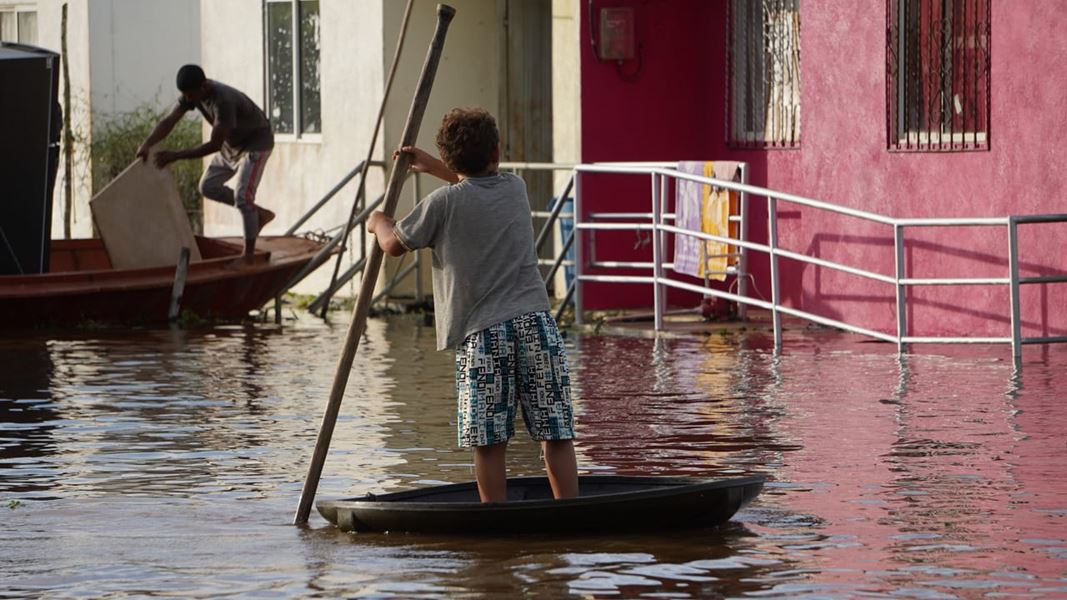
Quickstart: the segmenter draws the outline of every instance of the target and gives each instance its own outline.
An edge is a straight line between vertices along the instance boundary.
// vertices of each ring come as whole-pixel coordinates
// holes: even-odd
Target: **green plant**
[[[301,294],[290,291],[287,291],[284,296],[283,303],[289,304],[299,310],[306,310],[311,303],[315,300],[315,295],[311,294]]]
[[[200,328],[210,324],[211,321],[201,316],[191,309],[182,309],[178,318],[177,321],[178,326],[182,329]]]
[[[18,500],[10,500],[7,504],[8,508],[13,510],[22,506],[22,502]]]
[[[118,175],[133,161],[137,148],[147,137],[169,109],[160,109],[150,105],[144,105],[131,111],[95,119],[92,140],[92,168],[93,194],[97,193]],[[198,187],[203,167],[201,160],[180,160],[172,164],[171,169],[180,196],[194,232],[201,233],[203,229],[202,199]],[[168,149],[178,149],[194,147],[202,143],[201,121],[188,116],[178,123],[168,137],[159,146]]]

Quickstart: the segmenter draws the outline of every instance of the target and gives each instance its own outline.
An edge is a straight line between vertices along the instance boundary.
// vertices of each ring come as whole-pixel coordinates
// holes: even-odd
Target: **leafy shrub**
[[[92,141],[93,193],[99,192],[132,162],[137,148],[148,136],[156,125],[168,112],[169,108],[159,109],[153,106],[145,105],[132,111],[109,116],[100,120],[94,120],[94,132]],[[195,233],[203,233],[202,199],[198,187],[203,168],[202,160],[182,160],[172,163],[170,167],[186,212]],[[187,117],[178,122],[168,137],[161,143],[159,147],[173,150],[194,147],[202,143],[200,118]]]

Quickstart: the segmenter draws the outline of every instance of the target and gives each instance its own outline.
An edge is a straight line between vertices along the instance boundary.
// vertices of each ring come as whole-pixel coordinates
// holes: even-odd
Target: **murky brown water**
[[[766,474],[770,482],[758,500],[723,528],[681,534],[498,539],[338,533],[315,514],[307,530],[290,524],[346,327],[308,321],[285,327],[234,327],[188,332],[152,331],[4,335],[0,351],[0,597],[495,597],[598,597],[703,598],[724,597],[1067,597],[1067,398],[1067,347],[1028,348],[1022,375],[1015,376],[1005,348],[934,348],[898,361],[893,348],[830,332],[788,332],[783,356],[772,355],[766,334],[659,339],[572,335],[569,341],[576,389],[581,467],[597,473],[719,475]],[[433,352],[433,333],[409,318],[369,322],[317,497],[337,497],[472,479],[470,453],[455,448],[451,354]],[[513,475],[541,473],[537,449],[521,436],[508,456]]]

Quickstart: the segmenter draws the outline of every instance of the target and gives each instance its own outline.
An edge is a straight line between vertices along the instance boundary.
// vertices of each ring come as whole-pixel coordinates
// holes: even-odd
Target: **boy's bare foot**
[[[257,234],[263,230],[267,224],[273,220],[276,216],[274,212],[262,207],[257,206],[256,208],[258,212],[259,220],[259,227],[257,231]]]

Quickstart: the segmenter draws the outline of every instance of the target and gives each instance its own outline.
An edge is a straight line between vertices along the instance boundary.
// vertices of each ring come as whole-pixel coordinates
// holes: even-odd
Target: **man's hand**
[[[142,143],[137,149],[135,153],[135,158],[140,158],[142,162],[146,162],[148,160],[150,147]]]
[[[155,153],[154,160],[156,166],[161,169],[178,159],[178,153],[172,151],[160,150]]]

